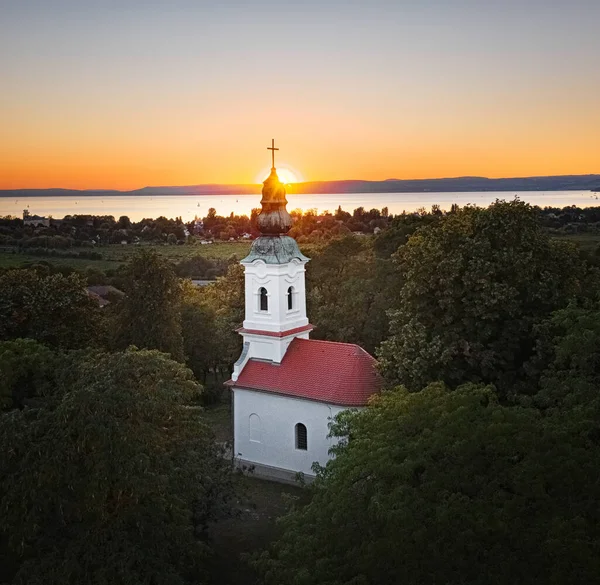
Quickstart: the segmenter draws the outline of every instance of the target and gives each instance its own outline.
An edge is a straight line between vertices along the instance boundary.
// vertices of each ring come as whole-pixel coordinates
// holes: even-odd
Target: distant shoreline
[[[480,192],[533,191],[565,191],[576,190],[600,192],[600,173],[587,175],[569,175],[491,179],[483,177],[464,177],[433,179],[415,179],[375,181],[354,180],[305,182],[286,185],[287,192],[292,195],[378,193]],[[82,190],[57,188],[43,189],[20,189],[0,190],[0,197],[56,197],[75,196],[79,197],[96,196],[108,197],[117,196],[209,196],[254,195],[260,193],[261,184],[220,185],[211,184],[202,185],[146,187],[134,190]]]

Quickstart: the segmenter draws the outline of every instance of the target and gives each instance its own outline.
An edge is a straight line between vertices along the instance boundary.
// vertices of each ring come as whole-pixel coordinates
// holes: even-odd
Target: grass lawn
[[[268,481],[239,473],[234,476],[238,495],[234,506],[235,512],[233,517],[220,521],[210,528],[210,535],[216,555],[210,561],[211,573],[224,585],[252,585],[257,582],[256,576],[246,562],[242,559],[242,555],[261,550],[277,537],[279,529],[276,523],[277,518],[285,514],[291,501],[297,500],[304,501],[309,497],[309,492],[304,488]],[[231,409],[229,399],[225,398],[223,403],[205,408],[203,415],[205,422],[211,426],[219,442],[232,441]]]
[[[213,406],[209,406],[205,407],[202,418],[212,429],[218,442],[227,442],[231,443],[233,439],[233,434],[231,412],[231,406],[228,395],[224,402]]]
[[[234,255],[240,260],[249,252],[250,242],[243,242],[221,242],[208,245],[173,245],[169,246],[152,244],[130,245],[115,244],[94,249],[88,248],[71,248],[64,251],[68,253],[93,251],[102,254],[102,259],[94,260],[79,258],[64,258],[53,256],[41,256],[24,253],[15,253],[17,249],[8,247],[0,248],[0,268],[17,268],[26,264],[44,261],[59,266],[68,266],[81,271],[88,267],[92,267],[104,271],[117,268],[130,259],[132,255],[141,249],[151,249],[173,262],[177,262],[193,256],[202,256],[212,259],[227,259]]]
[[[253,585],[257,583],[257,576],[243,559],[242,555],[262,550],[279,535],[279,528],[276,523],[277,518],[285,514],[291,501],[296,500],[305,501],[309,496],[307,490],[298,487],[271,482],[239,474],[236,478],[239,496],[235,506],[237,514],[233,517],[219,522],[212,527],[209,535],[212,541],[215,554],[211,561],[211,573],[218,577],[218,582],[224,585]]]

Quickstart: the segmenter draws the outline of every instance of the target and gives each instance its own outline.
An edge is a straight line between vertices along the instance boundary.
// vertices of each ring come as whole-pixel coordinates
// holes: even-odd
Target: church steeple
[[[274,147],[274,139],[272,139],[272,146],[266,148],[272,151],[272,166],[270,175],[263,183],[261,204],[262,208],[257,220],[259,231],[264,235],[281,235],[287,233],[291,227],[292,223],[292,219],[286,209],[287,204],[285,187],[280,181],[276,171],[274,158],[275,150],[280,150]]]
[[[253,243],[250,252],[241,262],[245,270],[245,319],[239,333],[244,337],[244,351],[234,366],[232,381],[236,380],[248,360],[253,358],[280,363],[291,341],[296,337],[308,339],[311,328],[306,313],[305,282],[305,265],[309,259],[301,253],[295,240],[286,234],[292,226],[292,219],[286,209],[285,187],[278,178],[274,164],[274,152],[276,148],[273,140],[270,149],[273,153],[271,175],[265,180],[262,191],[262,209],[257,219],[258,226],[261,234]]]

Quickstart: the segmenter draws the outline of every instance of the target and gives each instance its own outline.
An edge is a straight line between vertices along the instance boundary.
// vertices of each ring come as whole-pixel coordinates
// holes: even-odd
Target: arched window
[[[288,310],[292,310],[293,306],[293,297],[294,289],[291,285],[288,289],[287,294],[287,306]]]
[[[256,413],[252,413],[249,417],[249,441],[254,442],[261,443],[261,424],[260,417]]]
[[[261,312],[262,311],[268,311],[268,301],[267,292],[266,288],[262,287],[259,290],[260,304],[259,304]]]
[[[303,450],[307,450],[307,429],[305,425],[301,423],[297,423],[295,429],[296,449]]]

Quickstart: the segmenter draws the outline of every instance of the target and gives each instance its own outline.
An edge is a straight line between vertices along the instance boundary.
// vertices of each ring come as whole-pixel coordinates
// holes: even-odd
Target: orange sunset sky
[[[204,183],[255,183],[270,165],[269,140],[276,138],[277,166],[288,166],[303,180],[426,178],[468,175],[511,176],[600,173],[600,2],[596,0],[499,0],[495,2],[457,0],[313,1],[293,2],[159,1],[11,0],[0,2],[0,189],[61,187],[133,189],[149,185],[184,185]]]

